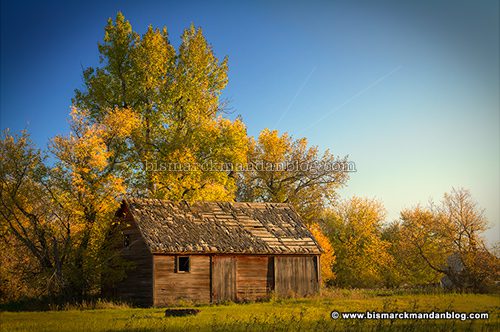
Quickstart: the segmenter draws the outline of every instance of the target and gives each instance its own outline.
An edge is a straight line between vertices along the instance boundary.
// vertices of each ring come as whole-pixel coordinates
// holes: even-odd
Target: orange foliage
[[[323,284],[335,279],[335,275],[332,269],[336,259],[335,255],[334,250],[329,240],[323,233],[317,223],[313,223],[309,228],[309,229],[316,240],[323,250],[320,261],[321,276]]]

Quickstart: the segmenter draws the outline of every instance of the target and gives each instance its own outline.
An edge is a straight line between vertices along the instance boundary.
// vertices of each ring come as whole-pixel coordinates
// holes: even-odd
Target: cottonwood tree
[[[0,236],[0,303],[14,301],[25,295],[29,294],[33,296],[38,296],[43,294],[48,289],[40,284],[33,274],[38,269],[38,261],[33,257],[31,253],[23,243],[10,232],[8,228],[4,228],[4,221],[0,220],[1,229]]]
[[[115,213],[119,205],[119,200],[126,192],[124,177],[129,174],[126,166],[120,158],[118,146],[129,140],[139,121],[134,112],[129,109],[117,108],[108,111],[99,123],[90,123],[87,111],[74,108],[71,113],[70,134],[66,136],[57,136],[53,139],[50,149],[57,159],[50,180],[52,184],[50,192],[51,196],[71,218],[72,242],[72,257],[71,261],[72,281],[72,286],[78,295],[84,296],[99,289],[100,284],[99,279],[100,273],[106,266],[106,261],[109,257],[103,254],[104,242],[106,234],[109,229]]]
[[[55,202],[50,195],[51,185],[48,180],[51,176],[50,171],[44,164],[44,155],[35,148],[26,131],[19,135],[12,135],[6,130],[0,141],[0,230],[2,246],[5,250],[2,254],[2,269],[8,267],[19,268],[17,276],[10,271],[3,271],[4,275],[10,274],[13,278],[7,282],[11,284],[20,284],[19,278],[23,278],[24,284],[30,285],[34,295],[55,294],[66,288],[67,282],[64,273],[64,268],[70,254],[71,246],[71,234],[70,215]]]
[[[201,29],[192,25],[183,32],[178,51],[171,45],[166,28],[156,29],[150,26],[144,35],[137,34],[122,14],[118,13],[114,21],[110,19],[106,27],[104,40],[99,46],[101,66],[94,68],[84,70],[84,89],[76,89],[73,103],[77,108],[88,110],[90,121],[99,123],[110,109],[122,107],[131,109],[140,120],[128,148],[124,153],[133,172],[127,179],[129,191],[137,195],[178,200],[233,200],[236,191],[235,172],[224,169],[219,165],[245,163],[247,147],[246,128],[240,119],[231,121],[223,117],[223,104],[219,98],[227,83],[227,58],[219,61],[205,38]]]
[[[439,205],[431,204],[426,208],[418,207],[401,212],[401,223],[403,239],[410,245],[415,255],[418,255],[423,262],[434,271],[444,274],[451,283],[454,288],[478,291],[486,291],[498,276],[498,258],[487,250],[482,234],[487,228],[487,221],[468,190],[460,188],[445,194]]]
[[[441,274],[429,267],[429,266],[412,247],[404,235],[401,223],[396,220],[383,227],[381,237],[381,239],[389,243],[388,252],[393,258],[393,263],[383,271],[384,281],[384,287],[416,286],[420,287],[439,282]]]
[[[336,196],[336,191],[348,181],[348,173],[346,167],[346,158],[337,158],[327,150],[322,155],[316,146],[309,147],[306,138],[295,140],[285,132],[280,136],[276,130],[263,129],[257,140],[250,138],[248,153],[249,168],[240,174],[238,190],[238,200],[245,201],[280,202],[291,203],[308,223],[313,223],[318,221],[324,208],[330,204]]]
[[[388,253],[389,242],[382,240],[381,235],[382,226],[385,216],[385,210],[380,202],[365,198],[353,197],[349,199],[339,202],[325,212],[322,222],[323,229],[331,242],[336,254],[336,263],[333,269],[336,275],[335,284],[344,287],[376,287],[382,285],[384,281],[383,273],[393,262],[393,257]]]
[[[145,34],[141,36],[133,31],[129,22],[119,13],[114,20],[108,21],[103,42],[98,45],[101,63],[98,67],[86,69],[83,74],[84,87],[74,92],[70,135],[54,137],[50,145],[50,152],[54,158],[50,167],[44,164],[42,153],[34,148],[26,133],[18,138],[6,133],[1,143],[1,226],[2,248],[20,247],[25,250],[2,252],[2,259],[11,254],[20,259],[9,264],[1,264],[0,277],[12,276],[10,269],[22,263],[20,253],[28,252],[35,263],[26,264],[30,273],[45,286],[42,294],[66,293],[80,298],[96,291],[107,266],[118,266],[109,262],[105,238],[120,198],[125,193],[160,198],[198,200],[233,200],[236,190],[235,173],[230,169],[217,170],[220,165],[245,163],[248,145],[245,126],[239,118],[233,121],[224,118],[220,95],[227,83],[227,59],[218,61],[200,29],[191,26],[184,31],[178,52],[170,44],[166,29],[148,28]],[[157,172],[148,170],[148,165],[155,170],[168,163],[191,167]],[[215,166],[208,170],[201,165],[209,161]]]
[[[29,252],[29,262],[23,269],[26,275],[31,275],[38,285],[39,292],[29,295],[62,295],[74,298],[80,298],[98,290],[100,283],[100,274],[107,267],[104,238],[119,203],[118,198],[125,193],[123,161],[119,160],[116,144],[120,145],[130,136],[138,121],[129,109],[111,109],[99,123],[90,123],[84,110],[72,109],[71,132],[68,136],[58,136],[53,139],[50,149],[55,161],[50,167],[45,164],[43,154],[34,147],[26,132],[19,136],[13,136],[6,132],[0,143],[1,161],[0,173],[1,233],[4,247],[7,243],[20,251],[7,251],[13,257],[9,264],[17,267],[22,260],[21,253]]]

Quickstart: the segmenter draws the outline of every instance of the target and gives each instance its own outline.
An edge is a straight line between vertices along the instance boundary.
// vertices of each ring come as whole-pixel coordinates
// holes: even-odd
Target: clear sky
[[[44,148],[49,138],[68,131],[67,119],[73,90],[82,86],[82,68],[98,64],[97,42],[102,40],[105,21],[121,10],[135,30],[142,33],[148,25],[167,26],[171,41],[178,46],[181,32],[192,22],[201,27],[219,57],[229,56],[229,84],[223,95],[230,100],[234,112],[231,116],[241,115],[248,127],[249,135],[256,135],[265,127],[287,131],[295,137],[306,136],[311,144],[349,158],[356,163],[358,172],[353,174],[346,188],[340,192],[343,197],[358,195],[378,198],[386,205],[389,221],[395,219],[401,209],[433,199],[437,200],[453,187],[469,187],[494,227],[487,232],[490,243],[500,238],[499,89],[499,1],[188,1],[1,1],[1,128],[28,129],[39,146]]]

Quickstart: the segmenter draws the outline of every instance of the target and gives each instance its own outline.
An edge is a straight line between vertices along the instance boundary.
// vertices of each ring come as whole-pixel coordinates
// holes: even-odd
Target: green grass
[[[0,331],[135,331],[366,331],[384,331],[388,330],[411,331],[500,331],[500,298],[496,295],[456,294],[402,294],[397,292],[379,291],[358,291],[337,290],[325,292],[321,297],[302,299],[272,300],[268,302],[260,303],[197,306],[201,311],[197,316],[164,318],[164,308],[141,309],[127,308],[123,306],[107,309],[76,310],[69,307],[61,311],[31,312],[0,312]],[[340,319],[334,320],[329,317],[332,309],[340,312],[353,311],[423,311],[490,312],[489,320],[393,320],[373,320],[369,321]]]

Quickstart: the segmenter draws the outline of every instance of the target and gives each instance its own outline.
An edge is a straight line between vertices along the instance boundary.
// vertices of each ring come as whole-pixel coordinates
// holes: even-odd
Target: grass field
[[[500,331],[500,298],[496,295],[454,294],[402,294],[386,291],[358,291],[337,290],[326,292],[320,297],[301,299],[273,300],[261,303],[196,306],[201,311],[197,316],[181,317],[164,317],[164,308],[141,309],[122,307],[80,310],[71,309],[67,310],[38,312],[11,312],[5,311],[0,313],[0,331],[69,331],[73,332],[84,331],[384,331],[388,330],[407,331]],[[341,312],[361,311],[408,311],[417,312],[432,311],[479,312],[489,312],[490,316],[488,320],[384,320],[332,319],[329,314],[334,310]],[[96,307],[107,307],[103,304]]]

